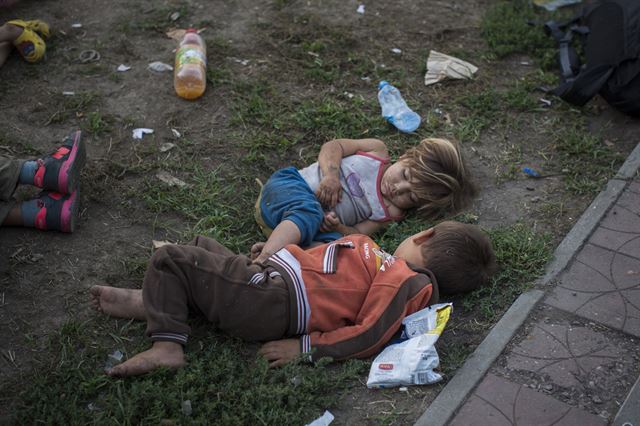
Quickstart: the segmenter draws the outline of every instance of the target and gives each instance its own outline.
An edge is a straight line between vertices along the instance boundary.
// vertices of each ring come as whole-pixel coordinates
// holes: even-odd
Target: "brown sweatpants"
[[[21,168],[25,160],[17,160],[2,156],[0,156],[0,225],[2,224],[16,202],[12,198],[12,197],[17,185]]]
[[[286,337],[289,329],[289,293],[286,283],[273,268],[252,263],[248,257],[235,254],[214,240],[204,237],[197,237],[188,245],[169,245],[159,248],[152,257],[144,278],[143,299],[147,317],[147,333],[153,340],[170,341],[185,344],[190,328],[187,323],[188,314],[190,310],[203,314],[212,323],[214,328],[243,339],[255,341],[275,340]]]

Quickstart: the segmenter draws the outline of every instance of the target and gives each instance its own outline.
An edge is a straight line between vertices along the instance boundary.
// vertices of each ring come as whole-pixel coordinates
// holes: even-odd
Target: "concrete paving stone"
[[[607,424],[605,419],[568,405],[523,386],[513,383],[489,373],[462,407],[449,425],[454,426],[480,425],[487,426],[507,426],[511,425],[524,426],[549,426],[553,425],[574,426],[599,426]]]
[[[525,370],[548,376],[552,382],[559,386],[581,388],[584,383],[588,383],[593,371],[597,368],[613,364],[627,353],[610,341],[605,334],[596,332],[586,327],[563,324],[548,324],[540,320],[533,325],[530,333],[506,355],[506,368],[513,370]]]
[[[549,305],[601,323],[636,336],[640,336],[640,237],[623,243],[629,253],[636,253],[635,256],[597,246],[590,243],[585,246],[574,260],[567,271],[561,274],[556,287],[549,294],[543,302]]]

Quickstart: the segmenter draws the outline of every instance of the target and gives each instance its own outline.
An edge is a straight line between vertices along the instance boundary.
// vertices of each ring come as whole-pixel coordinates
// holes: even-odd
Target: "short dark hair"
[[[459,212],[469,205],[477,194],[477,189],[473,183],[460,149],[457,143],[451,140],[436,138],[427,138],[401,156],[399,161],[406,161],[408,166],[411,170],[411,177],[415,180],[414,191],[420,202],[416,210],[419,216],[431,220]]]
[[[421,247],[424,266],[435,275],[439,291],[444,294],[469,292],[487,284],[497,269],[495,256],[489,236],[478,226],[452,221],[444,221],[434,227],[434,233]]]

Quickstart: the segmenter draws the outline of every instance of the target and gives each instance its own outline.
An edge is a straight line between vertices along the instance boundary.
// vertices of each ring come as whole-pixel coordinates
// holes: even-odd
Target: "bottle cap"
[[[390,84],[386,81],[383,80],[379,82],[378,89],[382,89],[385,86]]]
[[[193,28],[188,28],[186,31],[186,33],[196,33],[198,32],[197,29]]]

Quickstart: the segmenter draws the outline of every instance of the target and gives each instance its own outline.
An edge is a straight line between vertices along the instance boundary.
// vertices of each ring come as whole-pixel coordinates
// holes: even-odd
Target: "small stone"
[[[603,402],[601,398],[599,396],[595,395],[592,397],[592,401],[597,404],[601,404]]]
[[[526,190],[530,191],[534,191],[535,189],[534,187],[528,186],[527,185]]]
[[[191,402],[190,400],[186,400],[182,402],[182,413],[186,416],[191,416],[193,411],[192,408]]]
[[[549,384],[546,384],[542,386],[543,389],[547,391],[552,391],[553,389],[553,385]]]

